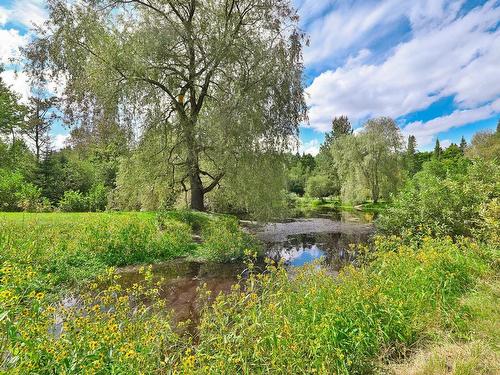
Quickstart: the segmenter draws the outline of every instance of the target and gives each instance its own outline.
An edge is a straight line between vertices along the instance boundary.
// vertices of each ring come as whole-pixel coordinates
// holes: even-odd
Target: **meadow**
[[[410,241],[393,236],[377,238],[372,249],[360,248],[357,264],[343,269],[337,279],[313,265],[302,268],[291,278],[280,264],[268,262],[267,273],[252,272],[256,254],[234,218],[183,211],[161,213],[2,214],[0,287],[1,369],[9,373],[192,373],[283,373],[359,374],[398,371],[405,365],[416,367],[407,361],[419,349],[454,344],[456,354],[451,363],[464,374],[493,373],[498,369],[498,338],[493,328],[498,328],[498,256],[497,247],[469,239],[460,240],[421,238]],[[198,328],[193,332],[183,329],[189,322],[173,325],[168,306],[159,296],[161,285],[155,283],[147,266],[140,269],[144,280],[128,288],[121,288],[116,266],[157,262],[181,256],[226,260],[244,254],[250,271],[249,277],[234,285],[230,293],[214,297],[207,290],[201,303],[206,302]],[[450,353],[422,353],[434,359],[434,373],[450,362]],[[203,244],[193,241],[193,233],[207,240]],[[473,351],[464,356],[465,349]]]

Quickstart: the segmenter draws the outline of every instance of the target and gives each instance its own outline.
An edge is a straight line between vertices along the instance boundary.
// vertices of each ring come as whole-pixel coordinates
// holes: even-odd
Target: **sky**
[[[419,150],[432,150],[437,137],[444,146],[460,142],[462,135],[469,141],[475,132],[495,128],[500,116],[500,0],[292,0],[301,18],[300,25],[310,41],[304,48],[305,75],[304,80],[308,119],[300,128],[300,152],[316,154],[326,132],[330,130],[333,116],[347,115],[356,130],[360,128],[367,119],[379,116],[389,116],[395,119],[405,137],[411,134],[416,136]],[[41,22],[47,17],[43,0],[0,0],[0,61],[6,67],[1,77],[25,98],[29,92],[23,76],[15,73],[9,59],[18,56],[18,48],[26,43],[32,35],[29,30],[32,24]],[[69,131],[57,125],[52,129],[55,147],[61,147]]]

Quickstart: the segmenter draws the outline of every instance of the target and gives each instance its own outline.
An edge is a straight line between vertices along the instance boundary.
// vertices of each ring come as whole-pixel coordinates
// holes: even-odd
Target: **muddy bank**
[[[265,242],[281,242],[286,241],[289,236],[302,234],[323,233],[328,233],[363,234],[369,234],[373,232],[374,228],[372,224],[366,223],[363,224],[359,223],[333,221],[329,219],[321,218],[313,218],[309,219],[297,219],[291,222],[279,223],[269,223],[258,229],[255,233],[256,237]]]

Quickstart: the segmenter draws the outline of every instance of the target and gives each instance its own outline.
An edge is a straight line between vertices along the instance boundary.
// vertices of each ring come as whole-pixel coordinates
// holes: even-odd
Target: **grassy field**
[[[313,265],[299,269],[292,279],[282,267],[269,263],[268,273],[251,273],[249,278],[235,285],[230,293],[213,298],[208,291],[200,303],[207,301],[196,333],[183,332],[184,322],[175,327],[148,268],[141,269],[145,280],[126,289],[119,286],[120,275],[108,266],[154,262],[181,256],[230,260],[246,251],[249,270],[253,268],[251,242],[238,228],[236,220],[230,217],[175,211],[162,213],[40,214],[1,214],[0,224],[0,371],[10,373],[122,374],[137,373],[220,374],[289,373],[352,374],[389,373],[442,374],[452,368],[456,374],[495,374],[499,369],[498,312],[498,248],[470,240],[430,239],[411,241],[394,237],[376,239],[374,252],[363,253],[358,267],[346,267],[337,279]],[[78,303],[62,304],[60,296],[78,289]],[[193,241],[193,233],[206,241],[202,244]]]
[[[51,213],[0,213],[0,261],[27,267],[33,267],[42,274],[50,276],[51,284],[72,284],[84,282],[104,271],[107,267],[163,261],[179,257],[187,257],[215,261],[230,261],[241,257],[246,249],[256,247],[250,237],[241,231],[235,218],[221,215],[213,215],[180,211],[158,213]],[[204,239],[200,244],[193,236]]]

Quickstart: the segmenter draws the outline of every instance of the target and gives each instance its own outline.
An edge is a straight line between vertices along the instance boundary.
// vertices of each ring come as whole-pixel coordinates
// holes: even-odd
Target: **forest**
[[[317,155],[297,152],[301,127],[309,121],[305,95],[303,49],[308,42],[295,9],[287,0],[188,1],[97,0],[77,2],[47,0],[49,18],[20,53],[23,74],[29,79],[29,97],[24,99],[0,77],[0,373],[17,374],[437,374],[495,374],[500,372],[500,125],[444,147],[437,138],[433,151],[422,151],[415,135],[403,133],[397,119],[380,115],[355,124],[345,115],[331,113],[331,125]],[[69,132],[63,146],[54,147],[53,130],[62,127]]]

